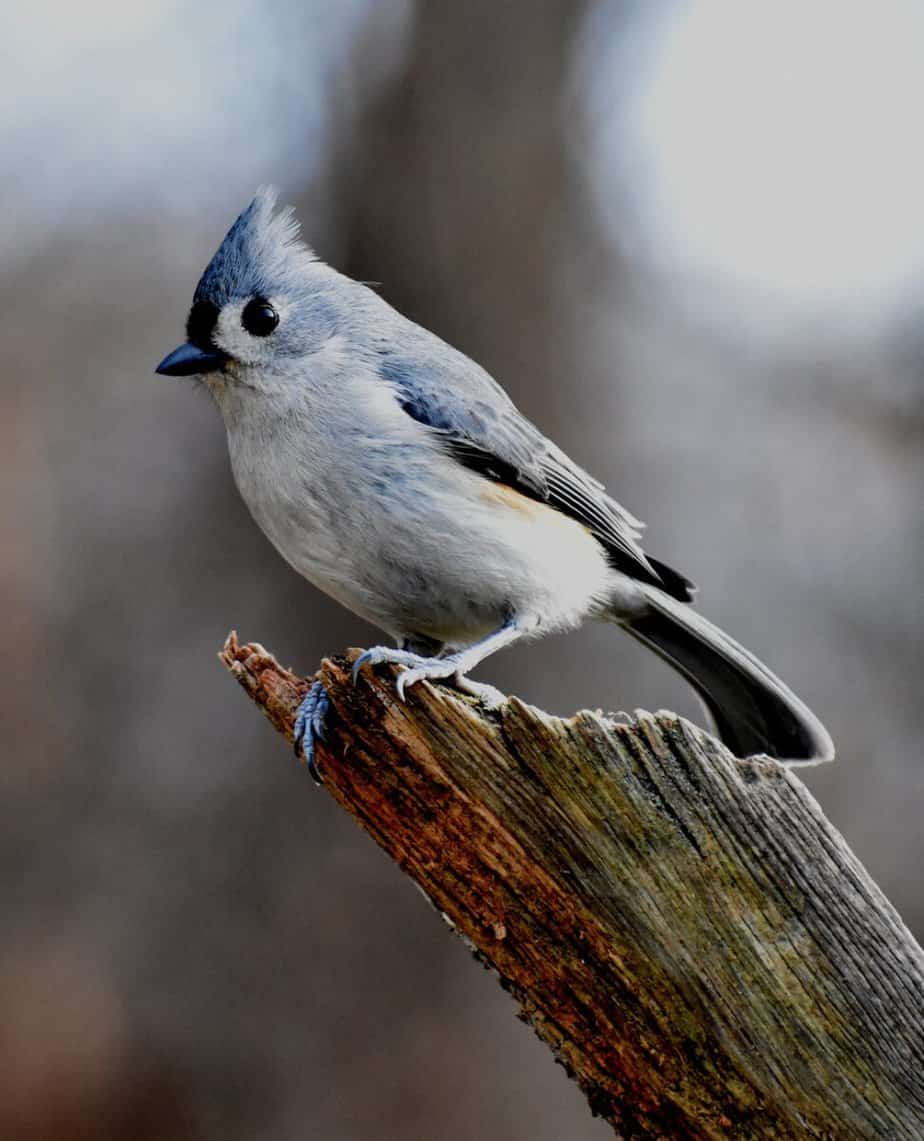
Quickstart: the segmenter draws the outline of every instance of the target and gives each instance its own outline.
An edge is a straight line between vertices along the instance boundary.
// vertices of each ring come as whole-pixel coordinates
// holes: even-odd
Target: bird
[[[444,680],[493,708],[507,699],[497,689],[468,676],[476,666],[501,648],[599,619],[617,625],[684,675],[703,703],[710,725],[735,756],[761,754],[792,764],[833,760],[834,744],[820,720],[771,670],[693,607],[695,587],[688,578],[644,551],[643,525],[520,411],[495,379],[478,364],[393,308],[379,292],[324,263],[302,239],[292,207],[279,208],[275,189],[264,186],[236,219],[197,283],[186,325],[186,340],[157,365],[157,374],[198,378],[212,396],[224,420],[234,481],[255,522],[286,561],[309,582],[387,634],[395,644],[373,646],[356,659],[353,672],[385,662],[402,667],[395,684],[400,698],[421,679]],[[322,684],[315,681],[297,713],[295,740],[317,781],[316,745],[323,737],[329,698]]]

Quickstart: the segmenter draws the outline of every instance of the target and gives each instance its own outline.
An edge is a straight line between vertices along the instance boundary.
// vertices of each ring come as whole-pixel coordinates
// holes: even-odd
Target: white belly
[[[375,453],[340,450],[330,438],[307,442],[303,434],[289,451],[284,431],[269,442],[264,433],[229,433],[232,466],[240,492],[262,530],[287,561],[308,580],[352,610],[395,636],[423,635],[453,645],[465,645],[501,626],[513,612],[543,633],[573,627],[621,593],[634,590],[629,580],[609,568],[604,549],[583,525],[548,506],[476,474],[415,437],[409,447],[391,444]]]

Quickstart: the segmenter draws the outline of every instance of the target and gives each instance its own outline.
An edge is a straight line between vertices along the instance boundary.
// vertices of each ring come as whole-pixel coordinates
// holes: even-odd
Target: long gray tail
[[[700,695],[721,739],[736,756],[743,757],[764,753],[784,761],[805,763],[828,761],[834,758],[834,745],[824,726],[787,686],[749,652],[683,602],[678,601],[656,588],[645,588],[651,608],[641,617],[620,620],[625,629],[684,675]]]

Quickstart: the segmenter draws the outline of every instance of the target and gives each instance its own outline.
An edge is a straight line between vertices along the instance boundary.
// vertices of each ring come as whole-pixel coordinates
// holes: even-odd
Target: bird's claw
[[[294,750],[296,755],[304,759],[307,764],[312,779],[318,784],[324,783],[316,765],[316,741],[326,741],[325,718],[330,706],[330,702],[326,689],[320,681],[315,681],[300,705],[296,715],[294,727]]]
[[[408,686],[422,680],[437,680],[452,676],[455,672],[455,665],[449,660],[444,661],[439,659],[422,659],[426,664],[412,668],[405,668],[396,680],[396,690],[400,701],[406,701],[405,691]]]
[[[494,687],[469,680],[461,671],[457,655],[443,658],[426,657],[404,650],[387,647],[373,647],[360,655],[353,664],[352,673],[354,685],[363,666],[387,663],[405,667],[396,680],[396,690],[400,701],[406,701],[406,688],[422,680],[453,679],[453,684],[463,692],[475,697],[492,710],[506,701],[506,696]]]
[[[395,664],[405,666],[417,666],[430,660],[408,651],[382,646],[377,646],[364,651],[354,662],[352,668],[352,679],[355,686],[360,670],[366,665],[375,665],[383,663]]]

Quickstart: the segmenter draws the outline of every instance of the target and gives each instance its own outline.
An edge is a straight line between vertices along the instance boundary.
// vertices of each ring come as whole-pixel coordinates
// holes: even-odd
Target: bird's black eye
[[[263,298],[254,298],[247,304],[242,313],[241,321],[245,330],[254,336],[265,337],[272,333],[279,323],[279,313]]]

